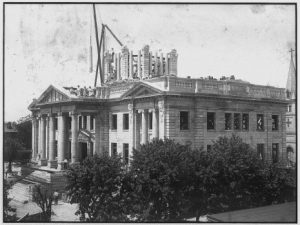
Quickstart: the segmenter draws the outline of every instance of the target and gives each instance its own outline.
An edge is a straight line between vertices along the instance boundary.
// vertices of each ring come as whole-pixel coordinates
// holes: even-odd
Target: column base
[[[56,160],[52,160],[54,161],[48,161],[48,167],[51,168],[57,168],[58,165]]]
[[[68,168],[68,163],[66,162],[58,162],[57,165],[57,170],[64,170]]]
[[[38,163],[39,166],[47,166],[47,159],[40,159]]]

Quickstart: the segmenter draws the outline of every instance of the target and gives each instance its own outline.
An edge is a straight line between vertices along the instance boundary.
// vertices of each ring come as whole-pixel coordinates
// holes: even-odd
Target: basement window
[[[180,114],[180,130],[188,130],[189,128],[189,112],[185,111],[181,111]]]

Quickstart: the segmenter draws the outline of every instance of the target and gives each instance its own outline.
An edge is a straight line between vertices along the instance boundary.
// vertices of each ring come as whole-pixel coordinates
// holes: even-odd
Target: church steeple
[[[289,68],[288,77],[286,86],[287,98],[292,99],[294,99],[296,95],[296,72],[295,65],[293,59],[293,52],[296,51],[292,49],[289,51],[291,54],[290,66]]]

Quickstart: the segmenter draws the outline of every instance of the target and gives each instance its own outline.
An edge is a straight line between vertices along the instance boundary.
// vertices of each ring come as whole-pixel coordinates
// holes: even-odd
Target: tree
[[[193,197],[197,194],[202,193],[201,187],[195,187],[195,174],[201,172],[201,166],[200,162],[202,152],[198,150],[192,150],[189,146],[178,144],[171,140],[167,139],[162,140],[156,139],[151,142],[141,146],[141,150],[133,150],[133,158],[131,168],[131,172],[134,179],[135,186],[134,193],[138,196],[140,208],[139,209],[141,213],[139,217],[139,221],[177,221],[181,220],[185,217],[188,210],[194,207],[197,203],[201,204],[201,199]]]
[[[17,123],[16,125],[17,133],[17,137],[22,144],[25,149],[31,149],[32,133],[32,123],[30,120],[21,123]]]
[[[49,191],[47,187],[44,187],[40,185],[35,185],[33,189],[33,201],[37,203],[37,204],[42,210],[43,221],[51,221],[52,204],[53,198],[53,193],[50,191]]]
[[[277,167],[277,165],[272,165],[259,159],[255,151],[247,144],[243,142],[241,138],[233,134],[230,138],[226,137],[220,137],[214,144],[211,151],[207,153],[208,157],[207,178],[204,183],[205,189],[209,191],[208,196],[207,213],[213,213],[261,206],[279,202],[279,199],[291,199],[289,194],[283,192],[288,192],[293,189],[294,179],[290,173]]]
[[[4,219],[3,217],[4,222],[9,222],[16,221],[16,214],[15,216],[16,209],[12,208],[9,204],[9,203],[11,200],[12,199],[8,197],[8,190],[10,189],[10,185],[8,184],[7,180],[2,180],[4,181],[3,186],[3,213]]]
[[[5,137],[4,140],[4,161],[6,161],[9,163],[8,166],[7,172],[10,173],[12,172],[12,162],[16,160],[17,159],[18,151],[22,149],[22,146],[20,142],[16,139],[9,137]]]
[[[125,174],[125,170],[121,161],[120,157],[110,157],[106,155],[95,155],[92,157],[87,157],[81,165],[74,165],[67,171],[68,183],[66,190],[71,203],[79,203],[79,208],[76,214],[80,216],[80,221],[97,221],[102,222],[127,221],[128,218],[124,211],[126,205],[122,204],[124,198],[121,195],[121,191],[122,180]]]

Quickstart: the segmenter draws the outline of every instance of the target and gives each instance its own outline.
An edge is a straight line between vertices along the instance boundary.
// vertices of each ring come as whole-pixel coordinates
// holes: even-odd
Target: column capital
[[[156,108],[152,108],[148,110],[150,113],[153,112],[154,112],[154,113],[158,111],[158,109]]]
[[[134,110],[134,107],[133,103],[129,103],[128,106],[128,110],[130,111]]]
[[[71,111],[70,113],[69,111],[69,116],[78,116],[79,114],[79,113],[75,111]]]
[[[138,109],[138,111],[137,109],[138,113],[147,113],[148,111],[148,109]]]

